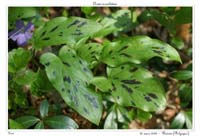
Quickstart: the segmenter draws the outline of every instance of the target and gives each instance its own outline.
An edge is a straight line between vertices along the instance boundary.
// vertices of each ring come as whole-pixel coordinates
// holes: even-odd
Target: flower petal
[[[31,39],[32,35],[33,34],[29,32],[25,32],[25,36],[27,40]]]
[[[22,45],[23,47],[24,43],[25,45],[27,41],[26,38],[25,34],[22,34],[22,33],[18,35],[17,42],[18,45]]]
[[[24,29],[25,33],[27,31],[31,31],[35,28],[34,27],[33,23],[29,22],[25,27]]]
[[[16,28],[20,29],[24,27],[24,22],[21,20],[17,20],[16,23]]]

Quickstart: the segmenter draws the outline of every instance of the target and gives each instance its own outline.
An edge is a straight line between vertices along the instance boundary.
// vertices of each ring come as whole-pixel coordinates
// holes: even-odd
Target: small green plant
[[[16,120],[9,119],[9,125],[10,129],[25,129],[29,128],[40,129],[48,128],[59,129],[74,129],[78,128],[78,125],[72,119],[68,117],[63,115],[49,116],[48,117],[49,105],[47,100],[43,100],[40,105],[39,109],[40,115],[40,117],[31,116],[27,115],[28,116],[22,116],[15,119]]]
[[[177,50],[166,42],[144,35],[131,35],[131,31],[139,25],[141,20],[144,21],[155,18],[173,34],[174,27],[179,23],[186,23],[178,21],[180,17],[179,12],[175,15],[176,24],[173,24],[172,17],[164,21],[169,15],[160,14],[158,10],[145,11],[138,17],[134,9],[125,9],[117,10],[107,16],[97,13],[95,8],[88,7],[81,9],[85,17],[72,16],[64,9],[62,17],[49,18],[45,23],[42,19],[42,15],[45,16],[45,12],[49,8],[35,8],[9,7],[9,40],[16,43],[19,47],[16,49],[9,48],[8,72],[9,78],[9,111],[16,111],[18,106],[24,110],[30,107],[30,101],[26,99],[29,95],[40,97],[42,96],[49,97],[48,93],[58,93],[67,106],[69,108],[100,128],[110,129],[113,128],[128,128],[129,123],[133,120],[140,120],[144,122],[150,120],[155,112],[160,112],[164,110],[167,104],[164,87],[158,78],[149,70],[148,61],[154,58],[160,58],[165,62],[172,62],[180,65],[182,61]],[[63,115],[48,116],[49,105],[47,99],[41,102],[39,109],[39,116],[21,116],[14,119],[9,118],[9,128],[16,129],[37,128],[35,129],[52,128],[60,129],[69,128],[78,128],[77,123],[67,116]],[[191,71],[180,71],[172,74],[173,77],[183,80],[191,78]],[[102,118],[103,112],[107,112],[106,117]],[[176,123],[172,122],[172,127],[176,128]],[[177,44],[176,38],[172,43]],[[12,112],[11,117],[15,114],[17,113]],[[147,15],[151,14],[150,19]],[[189,126],[186,120],[187,127]]]

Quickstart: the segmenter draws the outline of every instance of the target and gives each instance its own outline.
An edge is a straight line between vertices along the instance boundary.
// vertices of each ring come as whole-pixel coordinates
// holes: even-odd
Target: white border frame
[[[199,68],[198,60],[195,59],[200,59],[200,54],[199,50],[200,46],[198,46],[200,33],[200,19],[197,15],[200,11],[200,5],[198,5],[198,0],[165,0],[120,0],[116,1],[112,0],[108,1],[106,0],[102,0],[99,2],[97,2],[101,0],[84,0],[84,2],[81,0],[38,0],[8,0],[0,5],[1,9],[0,17],[3,19],[0,26],[0,30],[5,30],[1,32],[2,41],[0,57],[1,68],[2,76],[0,76],[1,85],[3,86],[2,93],[3,91],[3,95],[0,95],[0,99],[2,103],[3,110],[1,110],[0,119],[3,123],[0,124],[0,136],[12,135],[21,136],[28,136],[26,135],[35,136],[43,136],[46,134],[54,136],[59,134],[59,136],[63,136],[70,135],[68,136],[81,135],[85,136],[102,135],[132,136],[139,135],[144,135],[141,133],[146,132],[152,135],[157,135],[159,136],[166,135],[162,132],[171,133],[177,132],[184,133],[188,133],[192,136],[196,136],[200,131],[200,120],[199,116],[200,110],[197,103],[199,98],[198,81],[200,81],[199,72]],[[7,72],[8,74],[7,67],[7,60],[8,56],[7,51],[7,35],[8,37],[7,31],[8,25],[7,17],[8,15],[7,10],[9,6],[28,6],[32,7],[37,6],[45,6],[60,7],[67,6],[71,7],[88,6],[93,6],[93,2],[104,3],[104,4],[111,3],[117,4],[116,7],[122,6],[135,7],[150,7],[173,6],[193,6],[193,129],[187,130],[169,130],[165,129],[165,130],[156,129],[152,130],[153,129],[131,130],[133,129],[127,130],[103,130],[99,129],[95,130],[88,129],[82,130],[8,130],[8,120],[7,100],[8,96],[7,91],[8,88],[7,83]],[[105,7],[109,7],[114,5],[105,5]],[[100,7],[104,7],[102,4]]]

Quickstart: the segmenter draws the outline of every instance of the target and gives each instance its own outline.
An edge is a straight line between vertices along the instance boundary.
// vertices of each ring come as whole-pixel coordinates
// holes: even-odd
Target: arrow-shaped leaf
[[[37,48],[42,48],[46,46],[66,45],[73,45],[80,40],[85,37],[91,36],[102,28],[101,25],[96,22],[86,19],[78,17],[72,17],[68,18],[62,17],[57,17],[48,22],[43,26],[34,32],[34,47]]]
[[[92,122],[96,124],[99,124],[102,112],[102,107],[101,98],[98,94],[94,92],[89,88],[87,86],[89,82],[93,77],[92,72],[89,70],[87,62],[78,57],[74,51],[74,50],[66,46],[65,46],[60,50],[59,55],[59,57],[51,53],[47,53],[41,56],[40,60],[41,62],[45,67],[46,72],[48,77],[50,81],[53,85],[58,91],[67,104],[74,109],[80,114]]]
[[[168,44],[156,39],[151,39],[150,37],[146,36],[137,36],[129,38],[124,38],[115,42],[106,42],[102,52],[102,61],[109,65],[113,67],[125,63],[129,62],[139,64],[146,61],[155,56],[163,58],[165,60],[172,60],[176,61],[181,62],[181,60],[178,53],[174,48],[169,45]]]

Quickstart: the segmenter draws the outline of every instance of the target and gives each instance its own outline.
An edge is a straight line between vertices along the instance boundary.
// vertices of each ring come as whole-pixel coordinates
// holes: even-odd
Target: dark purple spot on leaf
[[[63,32],[60,32],[59,35],[61,38],[63,36]]]
[[[56,72],[54,70],[52,74],[55,76],[56,74]]]
[[[76,25],[81,22],[79,20],[75,20],[75,21],[68,25],[67,28],[71,27],[72,26]]]
[[[114,83],[112,83],[112,91],[115,91],[116,89],[116,85],[115,87]]]
[[[82,62],[83,61],[79,60],[79,63],[82,64]]]
[[[136,103],[135,105],[134,101],[131,100],[131,104],[134,106],[136,106]]]
[[[131,56],[125,53],[122,53],[119,55],[124,56],[128,58],[132,57]]]
[[[127,86],[123,84],[122,83],[122,87],[130,94],[133,93],[133,90]]]
[[[66,89],[62,88],[62,92],[66,91],[64,90]]]
[[[162,55],[162,52],[158,50],[151,50],[154,52],[160,55]]]
[[[156,94],[152,93],[148,93],[149,96],[155,99],[157,99],[158,98]]]
[[[94,51],[92,52],[91,53],[91,54],[95,54],[97,52]]]
[[[80,30],[76,29],[78,30],[74,30],[76,31],[71,34],[74,35],[79,36],[83,34]]]
[[[76,85],[74,85],[73,88],[77,93],[78,91],[78,89]]]
[[[149,102],[153,100],[148,96],[146,96],[144,97],[147,102]]]
[[[71,82],[71,78],[67,76],[64,76],[63,80],[66,81],[70,84]]]
[[[66,62],[63,62],[63,64],[69,67],[70,67],[70,64]]]
[[[83,109],[85,113],[89,114],[88,110],[84,107]]]
[[[157,108],[158,107],[160,106],[158,104],[154,102],[154,104]]]
[[[108,52],[110,53],[107,54],[112,54],[113,51],[112,50]]]
[[[138,68],[134,67],[130,69],[130,72],[134,72],[138,70]]]
[[[48,62],[44,65],[47,66],[51,65],[50,64],[50,62]]]
[[[141,84],[141,82],[136,80],[137,79],[132,79],[134,80],[122,80],[121,82],[125,83],[126,84]]]
[[[81,27],[87,24],[87,22],[83,22],[78,25],[77,26],[77,27]]]
[[[119,50],[117,51],[120,52],[128,48],[128,46],[125,46],[123,47]]]
[[[84,67],[83,70],[83,71],[88,72],[90,71],[88,69]]]
[[[121,66],[122,71],[124,68],[124,66]]]
[[[46,33],[46,31],[42,32],[42,33],[40,37],[43,37]]]
[[[57,26],[53,28],[50,30],[50,33],[54,31],[59,27]]]
[[[47,37],[45,38],[41,39],[43,40],[49,40],[51,38]]]

